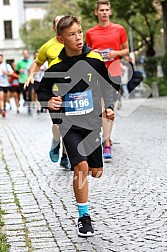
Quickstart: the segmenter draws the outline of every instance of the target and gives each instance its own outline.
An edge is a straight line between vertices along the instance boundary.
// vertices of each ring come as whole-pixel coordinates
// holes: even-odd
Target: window
[[[5,39],[12,39],[12,22],[10,21],[4,21],[4,25]]]
[[[3,5],[10,5],[10,0],[3,0]]]

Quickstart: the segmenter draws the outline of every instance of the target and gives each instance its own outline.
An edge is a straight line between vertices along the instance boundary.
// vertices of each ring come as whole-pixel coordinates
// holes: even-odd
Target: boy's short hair
[[[62,17],[58,23],[57,28],[57,35],[61,35],[63,30],[70,27],[75,23],[78,23],[76,24],[81,25],[81,22],[80,17],[69,15]]]
[[[105,4],[109,6],[111,9],[111,5],[109,0],[98,0],[95,5],[95,9],[98,10],[100,5]]]

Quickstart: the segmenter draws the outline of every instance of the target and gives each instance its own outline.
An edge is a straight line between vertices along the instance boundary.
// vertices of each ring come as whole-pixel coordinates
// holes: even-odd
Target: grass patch
[[[10,246],[7,242],[7,240],[5,234],[3,234],[3,232],[2,228],[4,224],[4,222],[2,218],[2,215],[6,214],[5,213],[5,212],[1,210],[1,207],[0,210],[0,252],[9,252],[10,250]]]

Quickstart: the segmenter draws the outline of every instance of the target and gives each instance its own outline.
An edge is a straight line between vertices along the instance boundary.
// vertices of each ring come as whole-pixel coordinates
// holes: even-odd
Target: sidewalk
[[[48,114],[29,116],[24,110],[18,115],[13,111],[8,111],[6,118],[0,118],[0,196],[2,203],[2,209],[6,211],[4,231],[11,246],[10,252],[105,252],[113,251],[118,252],[167,252],[167,227],[166,223],[167,217],[167,161],[166,157],[167,149],[167,138],[166,107],[167,97],[159,98],[149,98],[126,117],[116,115],[115,127],[113,138],[113,158],[111,163],[105,163],[103,177],[97,180],[89,177],[90,203],[90,212],[93,219],[96,235],[92,238],[78,238],[76,231],[76,225],[78,214],[72,187],[72,173],[64,170],[50,161],[48,154],[52,139],[51,122]],[[127,108],[130,112],[132,107],[139,104],[139,99],[130,99],[125,101],[119,113],[123,113]]]
[[[121,100],[121,109],[116,109],[116,113],[120,116],[123,117],[127,117],[129,116],[136,111],[141,107],[142,108],[146,108],[150,110],[150,111],[157,110],[165,112],[167,112],[167,96],[163,97],[151,98],[144,98],[146,97],[140,98],[142,97],[130,99],[126,99],[122,97]]]
[[[163,96],[165,97],[150,98],[147,99],[143,104],[143,106],[147,106],[147,107],[155,109],[159,109],[167,111],[167,96]]]

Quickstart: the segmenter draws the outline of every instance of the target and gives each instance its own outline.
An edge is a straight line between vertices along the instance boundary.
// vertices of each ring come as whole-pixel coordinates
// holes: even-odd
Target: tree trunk
[[[154,33],[150,34],[150,40],[147,42],[146,47],[146,55],[147,57],[151,57],[155,56],[154,43],[154,34],[152,34]]]
[[[163,20],[164,34],[164,43],[165,53],[167,53],[167,1],[165,0],[161,0],[162,10],[163,16]]]

